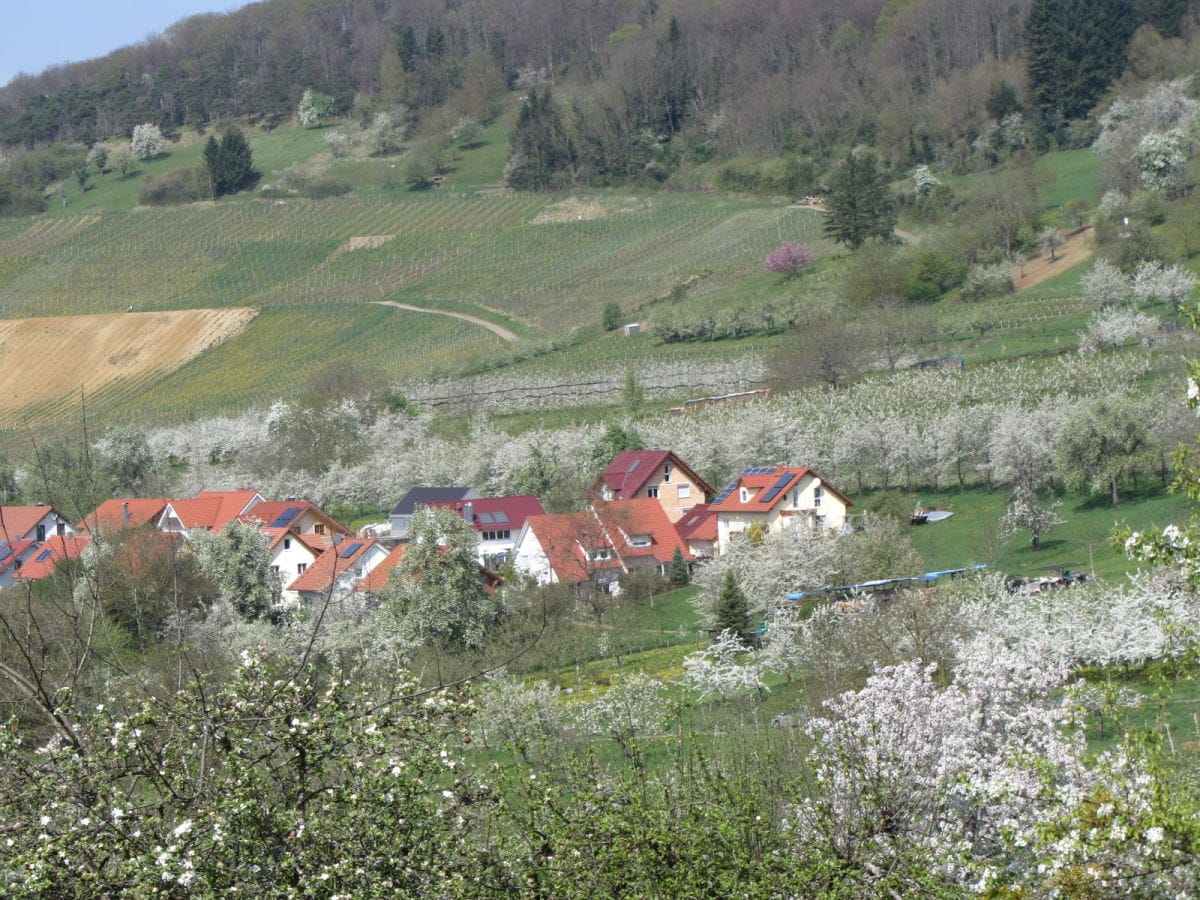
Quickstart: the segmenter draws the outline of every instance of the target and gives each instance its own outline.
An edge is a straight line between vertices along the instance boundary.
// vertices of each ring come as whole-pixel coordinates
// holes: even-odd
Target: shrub
[[[901,294],[908,303],[930,303],[939,299],[942,295],[963,283],[967,273],[967,266],[946,253],[938,251],[926,251],[918,254],[907,270],[907,279]]]
[[[969,269],[961,287],[961,293],[964,299],[977,301],[1005,295],[1013,291],[1013,285],[1010,266],[1006,263],[997,263],[989,265],[975,265]]]
[[[201,166],[171,171],[159,177],[148,177],[142,187],[138,202],[143,205],[172,205],[193,202],[208,198],[210,194],[210,182],[205,168]]]
[[[304,189],[304,194],[312,199],[321,199],[346,195],[353,191],[353,185],[347,180],[335,178],[325,178],[312,181]]]

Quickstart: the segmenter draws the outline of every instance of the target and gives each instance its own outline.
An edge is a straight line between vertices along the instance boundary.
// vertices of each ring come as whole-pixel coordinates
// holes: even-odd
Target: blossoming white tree
[[[165,140],[159,127],[151,123],[142,123],[133,128],[130,144],[130,148],[134,156],[140,159],[148,159],[160,154],[165,146]]]

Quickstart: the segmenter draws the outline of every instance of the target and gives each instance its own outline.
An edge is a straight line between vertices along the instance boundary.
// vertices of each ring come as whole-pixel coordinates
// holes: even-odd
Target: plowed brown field
[[[174,370],[207,349],[242,331],[257,313],[251,308],[212,309],[0,320],[0,424],[12,424],[13,413],[26,407],[62,400],[78,402],[82,390],[85,398],[119,382],[135,382]]]

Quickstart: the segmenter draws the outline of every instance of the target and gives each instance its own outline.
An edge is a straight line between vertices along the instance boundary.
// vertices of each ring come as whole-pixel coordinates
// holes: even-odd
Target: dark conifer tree
[[[1030,95],[1034,106],[1045,115],[1059,114],[1068,120],[1084,117],[1124,68],[1129,41],[1138,23],[1132,0],[1034,0],[1025,27]]]
[[[718,631],[728,631],[745,641],[749,628],[749,616],[747,600],[732,569],[727,569],[720,590],[715,610],[715,626]]]
[[[878,168],[877,156],[871,151],[854,151],[836,167],[831,180],[831,189],[825,201],[827,212],[824,222],[824,231],[826,235],[852,249],[858,249],[869,237],[886,240],[891,238],[897,221],[896,208],[886,177]]]

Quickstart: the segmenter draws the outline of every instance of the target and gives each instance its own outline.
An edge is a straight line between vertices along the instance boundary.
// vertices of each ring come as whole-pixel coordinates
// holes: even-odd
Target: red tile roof
[[[14,574],[15,578],[26,580],[37,580],[53,574],[58,563],[65,559],[75,559],[91,542],[91,538],[86,536],[61,537],[52,536],[38,546],[37,550],[27,557],[20,567]]]
[[[745,470],[710,508],[715,512],[767,512],[784,502],[789,491],[807,475],[811,475],[820,482],[824,489],[840,498],[848,507],[853,502],[811,468],[803,467],[764,467]],[[742,502],[740,492],[741,487],[749,488],[751,492],[748,501]]]
[[[298,517],[310,510],[329,527],[331,531],[349,535],[351,531],[310,501],[304,500],[294,500],[292,501],[263,501],[256,503],[246,512],[236,517],[239,521],[250,523],[259,523],[265,528],[284,528]]]
[[[37,542],[29,540],[20,540],[11,542],[0,541],[0,574],[5,573],[16,566],[20,565],[32,550],[37,546]]]
[[[352,570],[357,563],[377,542],[372,540],[356,539],[331,547],[319,556],[313,564],[287,586],[289,590],[299,592],[323,592],[329,590],[335,579]]]
[[[670,450],[647,450],[635,451],[629,450],[619,452],[593,485],[591,491],[593,495],[599,495],[601,485],[607,485],[612,491],[614,500],[631,499],[666,462],[670,461],[672,465],[684,471],[690,480],[705,493],[712,493],[712,488]]]
[[[382,561],[363,578],[357,583],[357,590],[371,592],[377,592],[386,586],[391,573],[401,562],[409,545],[405,544],[397,544]]]
[[[609,532],[614,538],[619,555],[628,563],[631,559],[651,557],[660,563],[670,563],[676,549],[680,550],[686,560],[693,558],[675,526],[670,520],[657,500],[650,498],[640,498],[593,505]],[[649,546],[637,546],[629,542],[650,537]]]
[[[534,535],[556,577],[563,582],[588,581],[599,571],[622,568],[616,556],[612,540],[594,514],[589,511],[531,516],[527,521],[527,526]],[[611,552],[608,560],[589,559],[588,552],[606,548]]]
[[[274,549],[284,538],[288,537],[302,544],[318,556],[333,545],[331,536],[312,533],[301,534],[294,532],[287,528],[270,528],[264,527],[259,530],[267,536],[269,549]]]
[[[684,541],[716,541],[718,533],[716,515],[711,510],[709,504],[699,504],[690,510],[676,523],[676,527]]]
[[[36,525],[44,519],[47,515],[56,514],[66,521],[52,506],[44,505],[34,505],[32,506],[0,506],[0,540],[14,541],[23,538],[34,531]]]
[[[255,504],[262,501],[261,495],[251,490],[237,491],[203,491],[191,499],[170,500],[170,505],[185,528],[202,528],[208,530],[219,531],[230,521],[246,512]]]
[[[434,501],[426,505],[433,507],[453,508],[461,516],[465,516],[465,508],[469,505],[472,511],[474,530],[478,532],[486,531],[511,530],[516,533],[531,515],[544,515],[545,511],[537,498],[531,495],[506,496],[508,497]]]
[[[529,517],[529,524],[559,581],[585,581],[601,571],[615,569],[625,570],[645,558],[660,564],[669,564],[677,548],[688,561],[694,558],[657,500],[650,498],[595,503],[584,512]],[[608,548],[611,559],[599,560],[590,558],[589,553]],[[647,538],[646,546],[637,546]]]
[[[92,512],[86,516],[80,526],[81,531],[93,533],[99,530],[117,531],[123,528],[144,526],[156,523],[168,502],[167,498],[113,498],[105,501]]]

